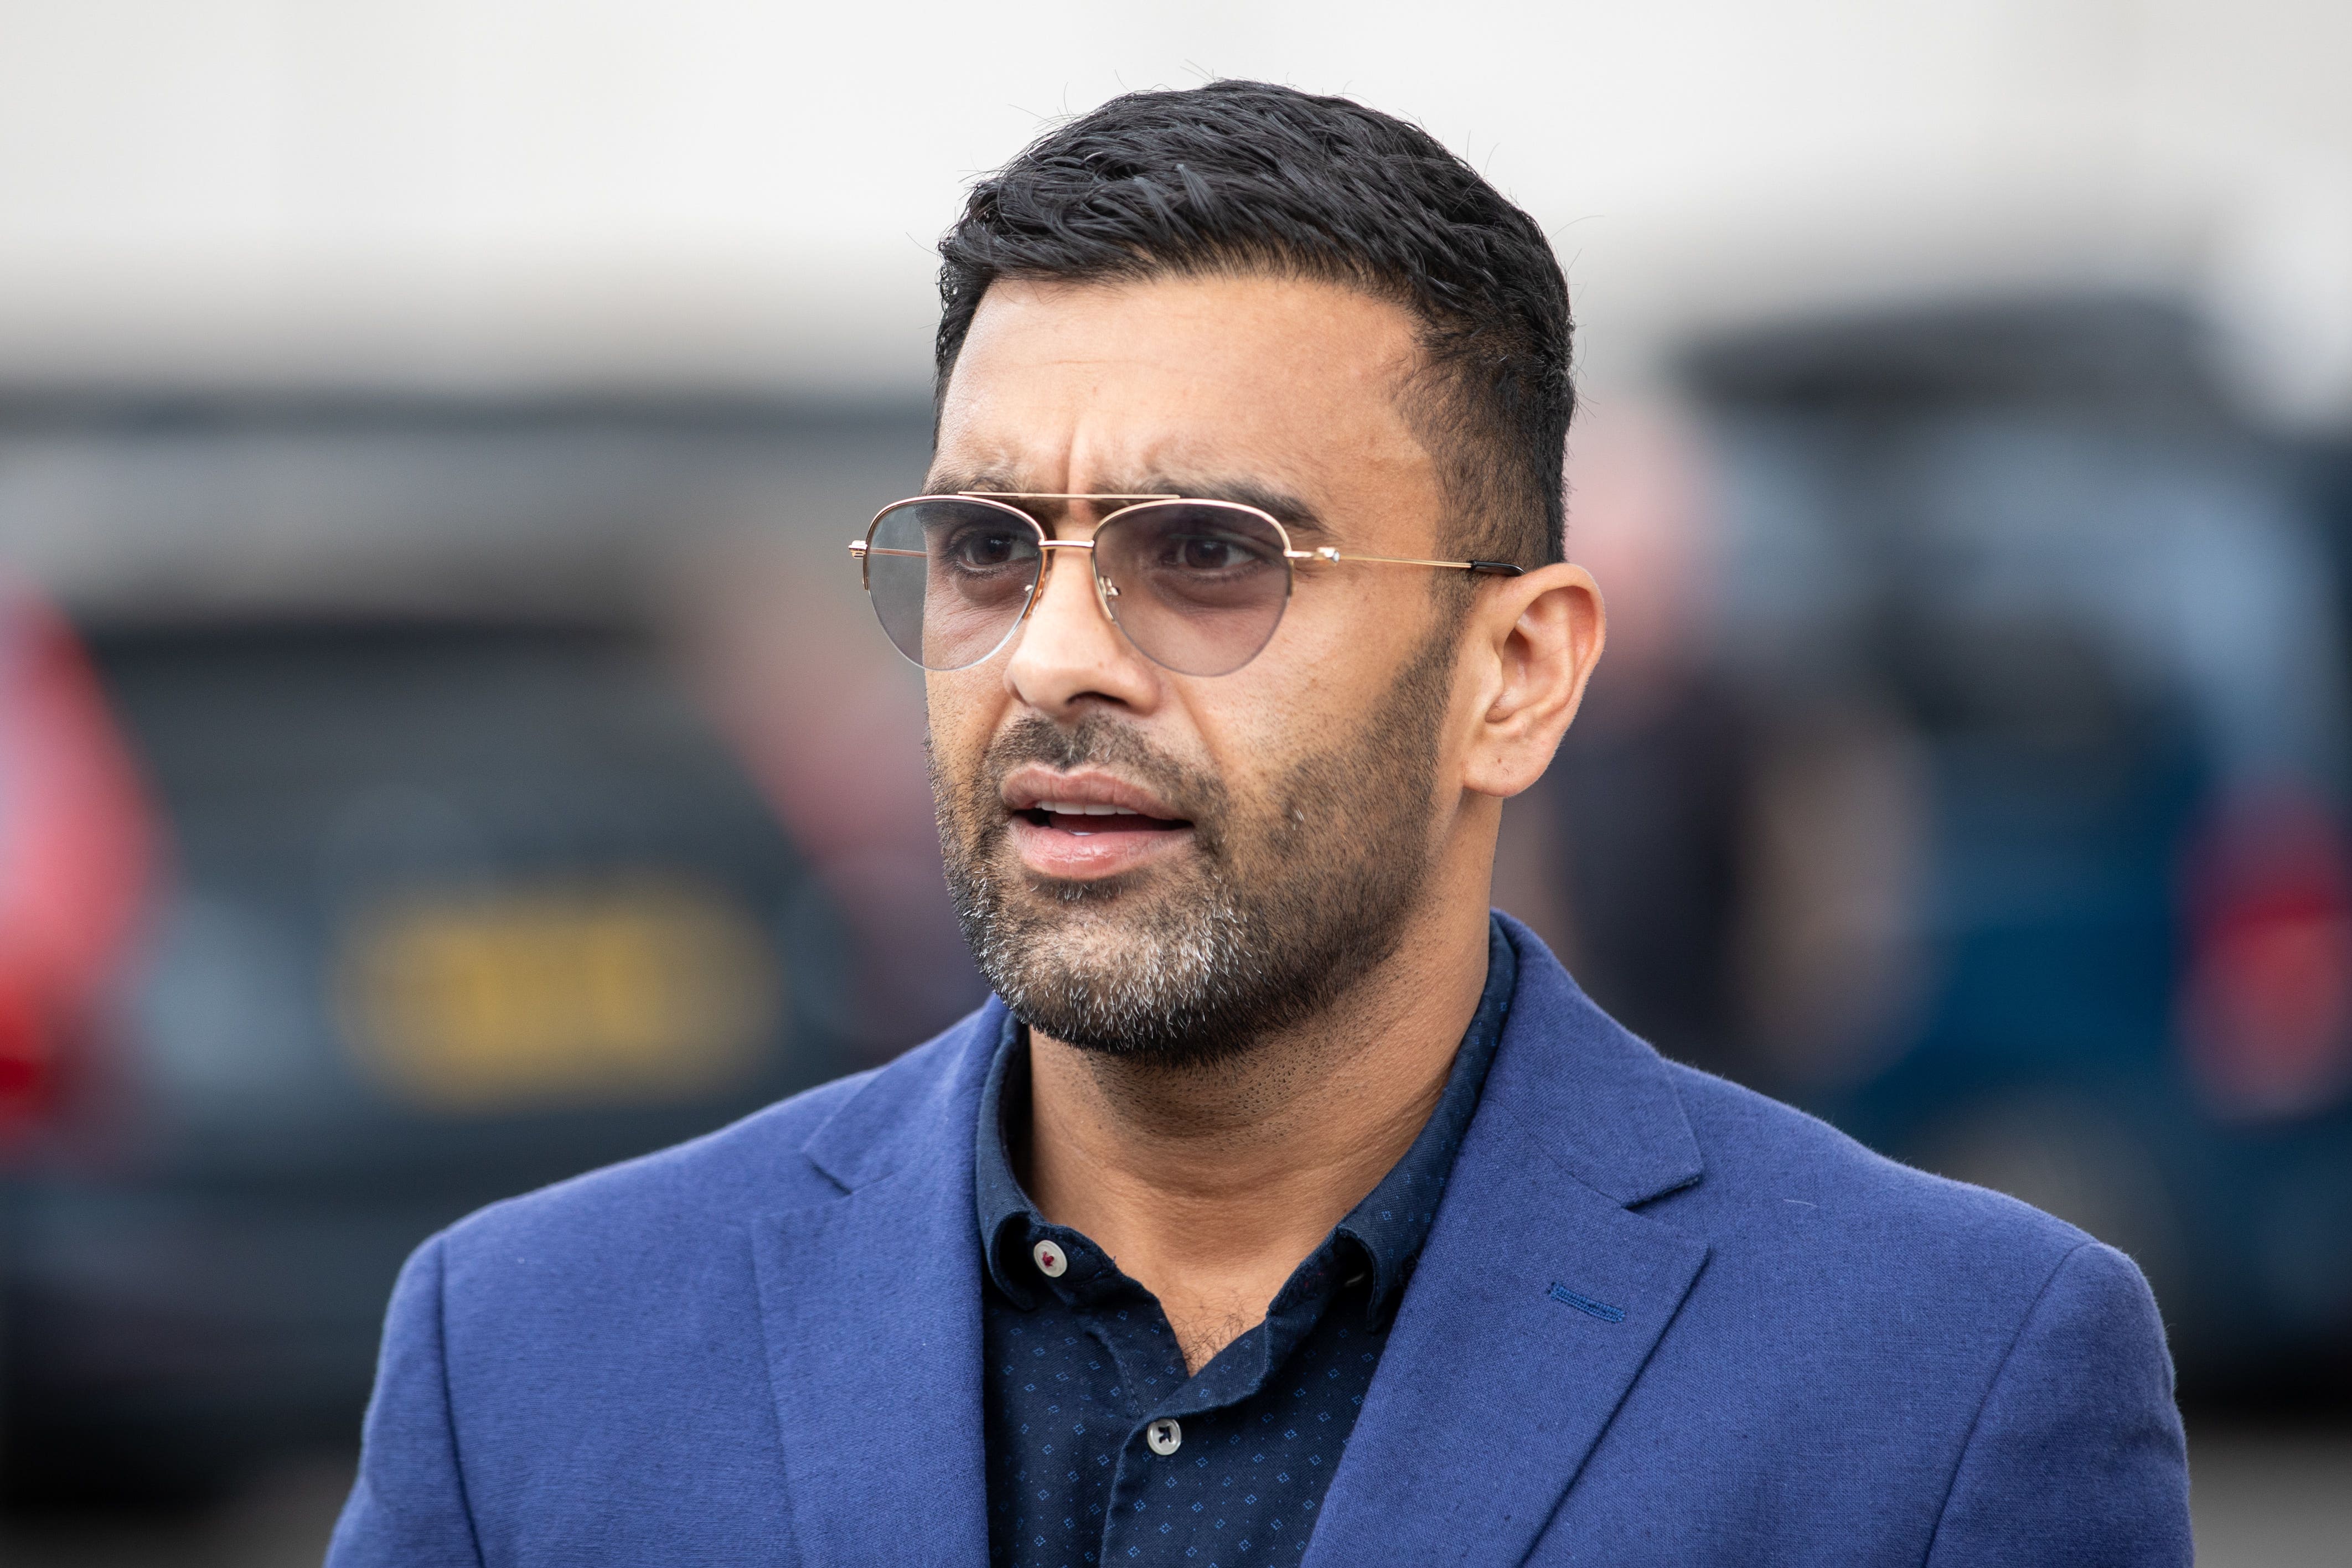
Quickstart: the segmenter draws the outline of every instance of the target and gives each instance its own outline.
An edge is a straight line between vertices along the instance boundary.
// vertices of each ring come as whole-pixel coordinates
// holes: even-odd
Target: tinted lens
[[[1246,664],[1270,640],[1286,604],[1291,580],[1282,534],[1267,517],[1249,508],[1216,503],[1149,503],[1118,514],[1097,531],[1095,565],[1105,582],[1113,616],[1136,646],[1157,663],[1180,674],[1206,676],[1226,674]]]
[[[971,501],[923,499],[900,504],[885,512],[870,532],[865,569],[870,598],[886,632],[902,653],[929,671],[961,669],[990,657],[1017,623],[1040,577],[1041,557],[1038,528],[1023,515],[1005,507]]]

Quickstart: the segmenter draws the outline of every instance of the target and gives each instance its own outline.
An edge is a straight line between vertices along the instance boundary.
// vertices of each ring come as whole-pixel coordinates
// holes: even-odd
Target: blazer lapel
[[[1593,1008],[1534,937],[1514,923],[1507,926],[1520,955],[1520,980],[1489,1082],[1309,1545],[1307,1565],[1382,1561],[1502,1565],[1521,1563],[1678,1310],[1706,1260],[1706,1244],[1629,1208],[1700,1177],[1699,1151],[1657,1056]]]
[[[971,1152],[981,1083],[1003,1015],[994,1002],[935,1046],[883,1070],[812,1139],[804,1153],[845,1190],[838,1199],[765,1221],[752,1237],[795,1547],[802,1562],[828,1565],[980,1563],[987,1559],[987,1496],[982,1385],[981,1275]]]

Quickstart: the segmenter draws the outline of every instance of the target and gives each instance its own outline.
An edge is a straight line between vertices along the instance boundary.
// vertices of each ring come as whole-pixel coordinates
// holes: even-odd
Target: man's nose
[[[1020,632],[1007,667],[1007,683],[1024,704],[1058,719],[1089,698],[1139,708],[1149,705],[1158,688],[1158,673],[1107,616],[1096,591],[1090,549],[1048,547],[1046,564],[1036,599]]]

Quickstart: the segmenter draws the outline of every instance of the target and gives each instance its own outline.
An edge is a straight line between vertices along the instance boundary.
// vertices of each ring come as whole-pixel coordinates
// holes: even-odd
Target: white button
[[[1033,1249],[1033,1258],[1039,1270],[1049,1278],[1057,1278],[1065,1274],[1067,1265],[1066,1257],[1061,1249],[1051,1240],[1040,1240]]]
[[[1147,1429],[1147,1442],[1153,1452],[1163,1457],[1174,1454],[1181,1446],[1182,1436],[1181,1426],[1177,1420],[1163,1418],[1151,1423]]]

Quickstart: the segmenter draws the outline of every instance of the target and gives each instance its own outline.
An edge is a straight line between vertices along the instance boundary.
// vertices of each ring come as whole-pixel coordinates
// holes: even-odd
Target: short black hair
[[[1404,306],[1417,319],[1425,359],[1406,411],[1438,464],[1452,517],[1442,528],[1443,546],[1462,556],[1533,566],[1563,559],[1562,461],[1575,397],[1570,372],[1572,326],[1566,280],[1540,225],[1423,129],[1349,100],[1255,81],[1220,80],[1192,89],[1130,92],[1053,129],[971,190],[961,217],[940,242],[942,312],[936,342],[935,409],[987,287],[998,277],[1083,281],[1257,272],[1339,283]]]

